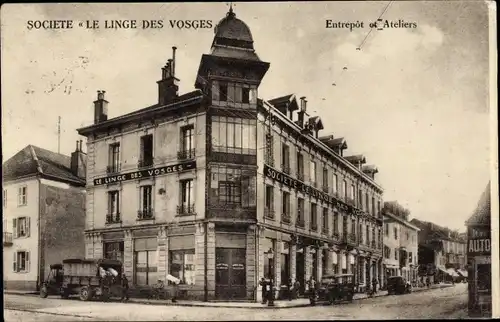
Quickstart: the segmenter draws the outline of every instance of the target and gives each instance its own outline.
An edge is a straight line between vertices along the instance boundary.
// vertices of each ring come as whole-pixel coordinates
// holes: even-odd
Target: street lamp
[[[274,282],[274,252],[272,248],[271,248],[266,252],[263,253],[267,255],[269,267],[269,274],[268,295],[268,306],[274,306],[274,286],[273,288]]]

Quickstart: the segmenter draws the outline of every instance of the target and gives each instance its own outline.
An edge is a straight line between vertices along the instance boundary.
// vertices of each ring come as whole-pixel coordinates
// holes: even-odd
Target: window
[[[409,240],[409,233],[410,232],[406,231],[406,240]]]
[[[297,176],[299,180],[303,181],[304,179],[304,158],[301,152],[299,150],[297,153]]]
[[[7,205],[7,191],[5,188],[3,191],[3,207],[5,208]]]
[[[20,217],[18,218],[14,218],[13,221],[13,228],[14,238],[25,237],[29,237],[30,235],[30,217]]]
[[[328,218],[328,208],[324,207],[326,208],[323,208],[322,223],[322,229],[323,233],[328,233],[328,225],[329,227]]]
[[[282,155],[281,162],[282,162],[281,166],[284,173],[289,174],[290,172],[290,166],[289,149],[288,145],[284,144],[282,144]]]
[[[23,186],[18,188],[18,206],[23,206],[27,205],[27,186]]]
[[[354,202],[355,199],[355,187],[353,183],[351,186],[350,197]]]
[[[104,258],[107,259],[119,260],[123,263],[124,244],[123,240],[119,242],[108,242],[104,243]]]
[[[369,227],[367,224],[366,229],[366,243],[369,244],[370,244],[370,234]]]
[[[363,202],[363,193],[361,189],[359,189],[358,194],[358,204],[359,202],[358,206],[360,209],[364,209]]]
[[[250,155],[255,155],[257,147],[256,140],[256,120],[252,119],[234,118],[230,117],[214,116],[212,119],[212,147],[214,152],[241,154]]]
[[[273,138],[272,134],[268,133],[266,134],[265,149],[265,163],[266,163],[272,166],[274,165],[274,156],[273,147],[274,145]]]
[[[179,213],[193,213],[194,211],[194,182],[191,178],[187,180],[183,180],[180,182],[181,190],[181,212]]]
[[[21,273],[25,273],[29,272],[30,264],[30,259],[29,252],[23,251],[18,251],[13,253],[13,271],[16,272]]]
[[[375,199],[373,196],[371,199],[371,214],[374,215],[375,215],[376,212],[375,207]]]
[[[290,194],[287,192],[283,191],[282,196],[282,213],[288,215],[290,214]]]
[[[211,169],[211,191],[210,200],[211,204],[217,204],[221,206],[238,207],[256,207],[256,171],[224,166],[212,166]]]
[[[316,185],[317,180],[316,179],[316,163],[315,161],[311,161],[310,170],[310,180],[313,185]]]
[[[338,217],[339,216],[337,212],[334,212],[333,221],[334,219],[333,224],[333,229],[334,233],[339,233],[339,229],[338,224],[339,226]]]
[[[140,189],[140,200],[139,219],[140,219],[153,217],[152,200],[152,187],[151,185],[147,185],[145,186],[141,186]]]
[[[354,236],[356,233],[356,221],[357,220],[353,219],[351,221],[351,232]]]
[[[149,135],[145,135],[141,137],[140,158],[139,163],[139,167],[151,166],[153,163],[153,136],[154,135],[150,134]]]
[[[378,200],[377,211],[377,216],[380,216],[381,210],[381,204],[380,200]]]
[[[109,191],[108,194],[108,206],[107,223],[112,223],[121,221],[120,220],[120,195],[119,191]]]
[[[344,180],[343,183],[343,188],[344,198],[347,199],[348,197],[348,185],[346,180]]]
[[[394,239],[398,240],[396,239],[398,239],[398,234],[397,227],[394,227]]]
[[[244,88],[246,87],[242,88],[242,93],[241,102],[244,103],[250,103],[250,88]]]
[[[409,258],[408,256],[409,262],[410,263],[414,262],[413,261],[413,253],[411,252],[409,252]]]
[[[347,216],[343,216],[343,235],[346,236],[348,231],[347,228]]]
[[[219,100],[222,101],[228,101],[228,85],[224,83],[220,83],[222,84],[219,84]]]
[[[323,190],[326,190],[327,193],[328,190],[328,171],[327,167],[324,167],[323,170]]]
[[[397,260],[398,260],[399,255],[398,257],[398,251],[396,248],[394,254],[394,259]]]
[[[298,198],[298,202],[297,217],[297,222],[302,224],[303,226],[304,220],[304,199],[300,198]]]
[[[178,153],[179,157],[179,159],[189,159],[194,158],[194,127],[193,125],[189,125],[181,128],[181,133],[180,152]]]
[[[116,144],[111,144],[109,148],[109,158],[108,169],[108,173],[115,173],[120,171],[120,143],[114,143]]]
[[[388,259],[392,258],[391,257],[391,250],[388,246],[384,246],[384,257]]]
[[[315,203],[311,203],[311,211],[310,215],[311,229],[313,230],[317,230],[317,206]]]
[[[333,191],[335,194],[338,193],[338,178],[337,174],[334,174],[333,177],[333,181],[332,185]]]
[[[265,205],[266,209],[273,210],[274,208],[274,190],[273,186],[267,185],[266,186]]]
[[[170,251],[170,269],[170,274],[181,280],[181,284],[194,285],[195,283],[195,276],[196,262],[195,253],[194,249],[190,250],[182,250]]]
[[[387,223],[385,223],[385,235],[388,236],[389,236],[389,224]]]
[[[157,282],[159,277],[158,273],[157,252],[157,238],[144,238],[140,239],[134,239],[134,274],[135,272],[134,280],[136,285],[153,285]]]

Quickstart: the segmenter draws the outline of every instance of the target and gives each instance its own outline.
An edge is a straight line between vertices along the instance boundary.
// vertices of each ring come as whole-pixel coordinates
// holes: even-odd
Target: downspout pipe
[[[207,255],[208,248],[207,244],[208,240],[208,223],[209,222],[205,221],[204,226],[205,226],[204,237],[204,302],[208,302],[208,253]]]

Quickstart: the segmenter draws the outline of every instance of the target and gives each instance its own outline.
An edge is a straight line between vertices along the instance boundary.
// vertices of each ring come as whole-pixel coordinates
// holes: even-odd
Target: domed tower
[[[257,124],[257,89],[269,67],[269,63],[261,61],[254,50],[252,33],[249,28],[231,9],[217,25],[210,53],[202,56],[195,85],[199,89],[203,91],[208,99],[206,134],[207,159],[206,182],[206,225],[212,228],[213,233],[205,235],[205,254],[216,254],[205,257],[205,295],[207,299],[252,299],[257,282],[254,273],[258,268],[257,264],[251,260],[255,257],[255,224],[257,220]]]

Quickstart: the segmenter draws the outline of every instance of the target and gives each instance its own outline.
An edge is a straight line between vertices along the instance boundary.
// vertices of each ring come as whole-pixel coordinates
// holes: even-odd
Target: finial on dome
[[[234,17],[235,15],[234,11],[233,10],[233,6],[231,1],[230,4],[230,8],[228,13],[227,14],[228,17]]]

